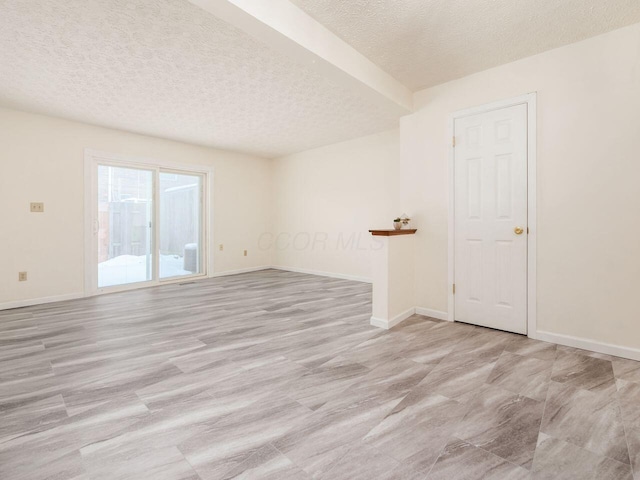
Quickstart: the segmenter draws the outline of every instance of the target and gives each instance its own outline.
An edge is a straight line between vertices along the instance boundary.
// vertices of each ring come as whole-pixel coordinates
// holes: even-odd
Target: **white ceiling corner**
[[[193,4],[236,27],[280,53],[308,68],[314,70],[322,76],[386,108],[396,109],[402,115],[412,112],[412,92],[405,86],[288,0],[257,1],[253,0],[188,0]]]

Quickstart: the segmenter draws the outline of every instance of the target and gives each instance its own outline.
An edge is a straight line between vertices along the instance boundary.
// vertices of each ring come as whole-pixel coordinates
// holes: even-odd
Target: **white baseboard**
[[[74,294],[69,294],[36,298],[2,303],[0,303],[0,310],[5,310],[25,307],[44,304],[69,300],[73,300],[82,298],[86,297],[84,293],[72,293]]]
[[[370,325],[380,328],[387,329],[389,329],[389,322],[386,320],[377,317],[371,316],[370,319]]]
[[[370,325],[385,329],[389,329],[415,314],[415,308],[411,308],[396,316],[391,319],[387,320],[377,317],[372,316],[370,319]]]
[[[346,275],[330,273],[276,266],[267,265],[263,266],[240,269],[218,272],[214,272],[205,277],[192,278],[187,280],[201,280],[204,278],[211,278],[220,277],[265,270],[273,269],[324,276],[371,283],[370,279]],[[83,298],[97,294],[95,293],[86,294],[84,293],[69,294],[36,298],[0,303],[0,310],[6,310],[31,306]],[[167,283],[178,283],[188,279],[178,279],[174,282]],[[122,291],[129,291],[132,289],[126,289]]]
[[[58,302],[83,298],[96,295],[96,293],[84,294],[86,293],[72,293],[74,294],[69,294],[45,297],[0,303],[0,310],[5,310]],[[222,272],[215,272],[208,277],[217,277],[264,270],[272,268],[271,266],[262,266]],[[206,277],[200,277],[193,279],[188,279],[189,281],[194,280],[201,280]],[[188,281],[184,279],[169,283],[178,283],[181,281]],[[131,289],[125,289],[124,291],[131,291]],[[118,293],[114,291],[109,293]],[[154,287],[159,285],[153,285]],[[143,288],[149,288],[148,286]]]
[[[372,283],[372,280],[369,278],[357,276],[329,272],[312,270],[308,269],[303,269],[295,267],[273,266],[268,268],[279,270],[321,276],[336,278],[367,283]]]
[[[385,329],[389,329],[415,314],[426,316],[437,319],[444,320],[448,320],[448,316],[446,312],[420,307],[413,307],[389,320],[384,319],[372,316],[370,319],[370,325]]]
[[[566,346],[572,347],[634,360],[640,361],[640,349],[610,344],[593,340],[545,331],[539,331],[534,332],[530,332],[529,337],[535,339]],[[415,313],[442,320],[448,320],[448,316],[447,312],[439,311],[421,307],[415,307]]]
[[[252,267],[241,269],[231,270],[218,272],[214,272],[207,276],[210,278],[226,276],[252,272],[266,270],[275,268],[271,266],[259,266],[257,267]]]
[[[447,312],[421,307],[415,307],[415,313],[420,315],[427,316],[433,318],[448,321],[448,314]]]
[[[640,361],[640,349],[615,345],[577,337],[538,330],[532,337],[538,340],[554,343],[571,347],[578,348],[634,360]]]
[[[538,330],[528,336],[543,341],[620,357],[640,361],[640,349],[610,344],[588,339]],[[370,317],[370,325],[388,330],[414,314],[422,315],[442,320],[449,320],[446,312],[420,307],[411,308],[389,320],[382,319],[374,316]],[[326,276],[370,283],[370,280],[352,276],[311,271],[307,270],[275,266],[263,266],[244,269],[213,273],[209,277],[218,277],[271,269]],[[68,294],[1,303],[0,310],[5,310],[56,302],[85,298],[85,293]]]

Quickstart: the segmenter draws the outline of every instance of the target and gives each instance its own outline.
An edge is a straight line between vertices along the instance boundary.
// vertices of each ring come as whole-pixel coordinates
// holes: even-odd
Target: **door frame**
[[[465,117],[484,113],[523,104],[527,104],[527,215],[528,219],[527,254],[527,337],[536,338],[537,330],[536,292],[537,236],[536,182],[537,162],[536,155],[537,133],[536,125],[537,113],[536,105],[537,93],[533,92],[519,96],[457,111],[449,115],[448,125],[449,161],[449,200],[448,223],[448,309],[447,320],[455,322],[455,297],[453,291],[455,280],[455,184],[454,170],[455,150],[453,139],[455,135],[455,120]]]
[[[106,152],[85,148],[84,153],[84,295],[90,296],[174,283],[178,283],[211,277],[214,271],[212,246],[214,241],[212,236],[214,216],[213,194],[214,180],[214,170],[212,166],[187,164],[155,159]],[[201,231],[203,273],[159,279],[159,257],[154,255],[153,266],[158,278],[146,281],[117,286],[99,288],[97,278],[97,245],[94,245],[94,220],[97,221],[97,213],[94,208],[97,194],[97,164],[143,169],[157,172],[164,170],[174,170],[186,173],[202,175],[202,206],[201,219],[203,223]],[[159,213],[159,194],[156,176],[154,173],[153,184],[153,195],[154,205],[153,209],[154,225],[152,236],[153,253],[155,253],[158,240],[157,221]]]

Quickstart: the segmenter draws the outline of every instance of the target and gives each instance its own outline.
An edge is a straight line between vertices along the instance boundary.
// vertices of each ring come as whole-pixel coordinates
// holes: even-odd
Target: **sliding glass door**
[[[120,289],[143,284],[152,284],[173,279],[206,274],[205,225],[206,216],[204,200],[207,173],[138,165],[94,159],[92,163],[91,210],[91,272],[88,282],[92,285],[90,290]]]
[[[97,200],[98,214],[98,284],[99,288],[149,281],[153,280],[153,240],[152,221],[154,208],[153,203],[153,171],[141,169],[117,167],[106,165],[98,165],[98,196]]]
[[[200,256],[202,233],[201,224],[202,214],[201,209],[202,175],[160,171],[159,176],[159,277],[163,279],[201,273],[202,269]]]

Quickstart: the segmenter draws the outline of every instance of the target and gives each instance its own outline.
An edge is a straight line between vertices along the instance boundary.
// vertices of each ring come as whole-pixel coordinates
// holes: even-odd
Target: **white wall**
[[[416,237],[416,294],[418,307],[447,311],[447,219],[448,197],[448,115],[454,111],[535,91],[538,95],[538,188],[538,282],[538,329],[623,346],[640,348],[640,315],[636,296],[640,288],[640,23],[613,32],[418,92],[415,96],[416,112],[401,121],[402,172],[401,207],[414,216],[418,230]]]
[[[399,181],[399,131],[394,130],[307,151],[274,160],[274,237],[264,239],[264,245],[274,244],[274,265],[308,271],[335,273],[362,279],[371,279],[372,238],[367,230],[377,228],[392,228],[393,217],[402,214],[397,208]]]
[[[0,143],[2,155],[0,159],[0,305],[48,297],[83,294],[83,263],[84,149],[89,148],[109,152],[181,163],[210,165],[214,167],[214,225],[213,236],[215,273],[271,265],[271,252],[258,247],[259,236],[270,228],[272,211],[271,194],[271,161],[256,157],[201,147],[48,117],[0,108]],[[45,202],[45,214],[36,214],[28,212],[31,201]],[[18,282],[18,271],[28,271],[28,282]],[[220,252],[216,246],[224,243],[224,250]],[[248,249],[248,257],[243,256],[243,249]]]
[[[215,166],[215,244],[225,243],[224,253],[215,249],[216,272],[269,264],[367,279],[371,277],[371,239],[367,229],[390,227],[393,216],[406,212],[414,218],[416,259],[416,306],[438,312],[447,310],[448,118],[451,112],[534,91],[538,91],[538,301],[538,330],[640,349],[640,322],[636,298],[640,284],[640,24],[632,26],[415,93],[416,113],[403,118],[399,129],[296,154],[272,161],[8,110],[0,110],[0,302],[77,293],[83,290],[83,189],[83,149],[87,147],[112,152]],[[28,214],[29,201],[45,201],[45,215]],[[17,283],[17,271],[28,270],[29,282]],[[249,257],[242,257],[242,249],[249,248]]]

